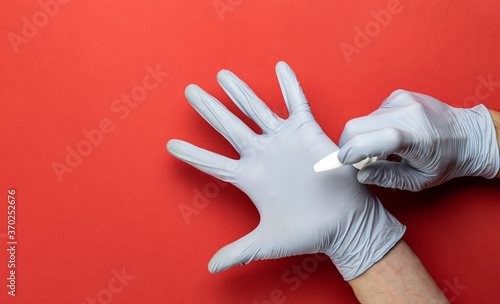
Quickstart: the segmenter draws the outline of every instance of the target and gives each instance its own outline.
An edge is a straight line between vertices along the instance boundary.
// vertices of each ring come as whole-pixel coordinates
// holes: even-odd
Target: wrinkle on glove
[[[470,109],[464,109],[451,107],[430,96],[397,89],[384,101],[380,108],[367,116],[354,119],[347,123],[339,142],[341,149],[338,155],[339,160],[345,164],[355,163],[367,157],[384,156],[395,154],[402,158],[402,162],[378,161],[364,167],[357,174],[360,183],[373,184],[384,187],[415,191],[439,185],[453,178],[465,176],[480,176],[491,179],[497,174],[500,164],[500,158],[495,127],[489,112],[482,104]]]
[[[404,234],[405,227],[386,211],[376,196],[356,180],[356,170],[351,166],[316,174],[312,168],[317,161],[339,149],[325,134],[315,120],[295,74],[285,62],[276,64],[276,71],[281,89],[290,115],[286,121],[274,114],[267,106],[246,84],[229,71],[223,70],[217,75],[218,82],[237,106],[262,129],[263,135],[256,134],[218,101],[195,85],[188,85],[185,94],[191,106],[233,145],[240,155],[240,159],[236,160],[210,152],[179,140],[170,140],[167,145],[168,151],[177,158],[184,161],[206,173],[232,183],[248,195],[259,211],[260,221],[257,227],[247,235],[219,250],[210,261],[208,267],[210,272],[215,273],[256,260],[274,259],[296,255],[322,252],[328,255],[347,281],[355,278],[384,256]]]

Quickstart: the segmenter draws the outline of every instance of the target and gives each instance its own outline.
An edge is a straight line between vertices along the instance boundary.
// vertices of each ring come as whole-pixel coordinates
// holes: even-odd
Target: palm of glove
[[[338,227],[346,228],[343,222],[357,210],[363,210],[368,198],[372,198],[369,191],[357,182],[354,167],[347,167],[324,174],[318,174],[313,171],[313,165],[324,156],[339,149],[324,133],[314,120],[307,104],[301,104],[286,121],[282,121],[273,134],[259,135],[258,144],[244,148],[239,163],[238,174],[234,184],[246,193],[253,201],[261,216],[259,226],[249,235],[240,241],[246,243],[241,246],[223,248],[220,253],[236,250],[238,255],[244,255],[247,249],[249,254],[241,263],[248,263],[252,258],[263,259],[276,258],[307,253],[326,252],[331,254],[335,250],[336,234],[341,232]],[[210,265],[218,264],[216,257]],[[256,251],[258,256],[252,256]]]
[[[284,63],[278,63],[276,71],[290,115],[286,121],[278,117],[240,80],[234,74],[222,70],[218,75],[218,81],[226,92],[242,111],[259,125],[264,133],[258,136],[212,97],[194,85],[187,86],[186,96],[195,109],[215,128],[230,141],[242,158],[238,160],[230,159],[177,140],[171,140],[167,146],[170,153],[207,173],[234,184],[248,195],[258,209],[261,219],[257,228],[242,238],[218,251],[209,264],[209,269],[213,274],[237,265],[242,265],[254,260],[269,259],[301,254],[323,252],[328,254],[337,265],[353,263],[350,253],[357,245],[356,236],[376,219],[383,218],[381,228],[385,233],[388,227],[398,227],[401,235],[401,225],[385,211],[376,197],[364,186],[357,182],[355,169],[350,166],[320,174],[314,172],[313,165],[323,157],[339,149],[324,133],[313,117],[306,99],[292,70]],[[352,276],[351,272],[367,266],[359,264],[346,266],[345,276]],[[365,233],[370,236],[372,231]]]

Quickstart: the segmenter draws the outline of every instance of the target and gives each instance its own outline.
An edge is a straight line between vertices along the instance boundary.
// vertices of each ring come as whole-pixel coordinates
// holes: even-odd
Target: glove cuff
[[[454,109],[457,124],[454,129],[465,139],[466,145],[462,147],[457,147],[461,153],[459,154],[458,169],[455,177],[464,176],[481,176],[490,179],[497,175],[500,165],[500,157],[498,145],[498,141],[495,127],[491,115],[486,107],[482,104],[470,109]]]
[[[348,281],[353,279],[360,275],[377,262],[401,239],[407,227],[403,225],[383,207],[379,199],[374,195],[371,203],[367,203],[365,208],[362,214],[353,214],[347,218],[349,226],[341,242],[332,251],[327,253],[345,280]]]

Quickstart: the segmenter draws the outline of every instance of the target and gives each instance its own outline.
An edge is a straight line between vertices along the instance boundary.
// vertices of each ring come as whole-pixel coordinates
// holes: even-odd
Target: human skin
[[[492,117],[492,119],[494,123],[497,136],[497,141],[499,145],[499,151],[500,149],[500,112],[493,110],[489,109],[489,111]],[[498,173],[496,176],[496,178],[500,178],[500,169]]]
[[[367,304],[383,303],[388,304],[397,303],[414,304],[418,303],[433,304],[450,303],[443,293],[439,288],[425,268],[419,259],[404,240],[400,240],[381,260],[376,263],[361,275],[352,280],[348,281],[360,303]]]

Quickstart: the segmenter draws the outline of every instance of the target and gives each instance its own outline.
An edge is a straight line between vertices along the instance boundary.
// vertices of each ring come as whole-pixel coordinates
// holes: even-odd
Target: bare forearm
[[[493,110],[489,110],[490,113],[492,117],[494,123],[497,136],[497,142],[499,145],[499,151],[500,149],[500,112]],[[496,178],[500,178],[500,169],[498,173],[496,176]]]
[[[360,276],[350,281],[349,282],[358,300],[363,304],[380,303],[388,304],[393,303],[450,303],[420,261],[407,244],[402,239],[378,262]]]

